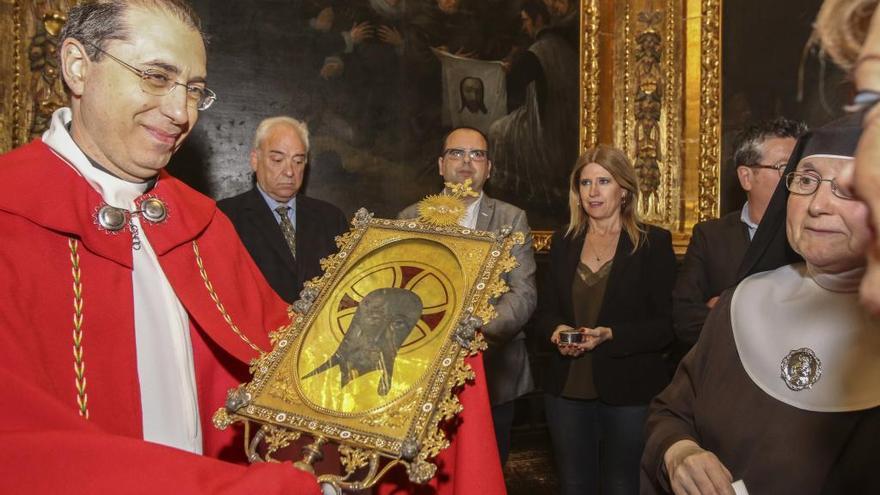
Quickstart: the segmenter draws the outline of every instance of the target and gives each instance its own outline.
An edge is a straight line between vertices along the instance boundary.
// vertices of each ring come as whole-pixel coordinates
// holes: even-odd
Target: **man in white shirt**
[[[523,328],[536,307],[535,265],[531,234],[525,211],[507,203],[490,197],[482,190],[492,171],[492,163],[488,154],[487,140],[481,131],[468,127],[458,127],[445,136],[438,161],[439,171],[445,182],[459,184],[470,178],[472,190],[479,196],[466,198],[467,210],[459,225],[473,229],[492,231],[509,226],[525,235],[525,243],[511,250],[519,265],[504,277],[510,289],[495,302],[497,317],[481,329],[490,347],[483,355],[497,443],[502,464],[506,461],[516,398],[532,391],[533,383],[526,348]],[[399,214],[399,218],[415,218],[418,214],[416,205],[410,205]]]

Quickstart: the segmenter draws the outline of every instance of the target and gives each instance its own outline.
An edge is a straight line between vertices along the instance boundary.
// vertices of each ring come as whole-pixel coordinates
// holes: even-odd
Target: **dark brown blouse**
[[[613,261],[609,260],[595,274],[585,263],[579,262],[572,284],[572,294],[575,328],[585,327],[593,328],[596,324],[603,302],[608,279]],[[562,393],[563,397],[579,399],[597,399],[598,395],[594,382],[593,373],[592,356],[591,352],[587,352],[572,360]]]

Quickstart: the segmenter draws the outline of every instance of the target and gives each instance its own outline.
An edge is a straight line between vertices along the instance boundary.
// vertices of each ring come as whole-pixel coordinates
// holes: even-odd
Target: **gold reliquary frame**
[[[272,455],[295,442],[306,443],[298,467],[311,471],[330,443],[337,445],[342,473],[318,474],[318,479],[339,489],[360,490],[374,485],[393,465],[404,464],[411,481],[425,483],[437,473],[431,459],[450,444],[442,427],[463,409],[455,394],[475,375],[465,360],[486,347],[478,329],[496,316],[490,301],[509,290],[501,276],[517,265],[509,249],[524,241],[523,234],[505,229],[499,232],[475,231],[440,221],[375,219],[363,209],[356,213],[350,232],[336,239],[340,252],[322,261],[325,274],[307,283],[300,300],[294,303],[291,322],[272,334],[273,350],[251,363],[252,380],[230,391],[226,405],[214,415],[214,424],[221,429],[237,422],[244,423],[248,456],[252,462],[276,460]],[[440,204],[440,218],[447,209]]]

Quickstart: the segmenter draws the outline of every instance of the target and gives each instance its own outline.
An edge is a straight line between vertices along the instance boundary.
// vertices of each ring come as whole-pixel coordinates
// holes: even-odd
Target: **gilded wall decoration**
[[[681,153],[682,70],[683,50],[682,16],[683,6],[680,0],[666,0],[662,8],[651,8],[652,2],[633,0],[618,4],[615,32],[623,35],[616,37],[614,68],[615,72],[614,85],[615,145],[621,148],[631,157],[638,176],[641,195],[639,211],[648,222],[656,223],[677,232],[681,215],[680,203],[682,166]]]
[[[599,60],[599,29],[600,11],[597,0],[581,0],[581,22],[580,79],[581,105],[580,118],[581,125],[580,138],[580,149],[584,150],[596,145],[598,141],[599,129],[599,97],[600,93],[599,76],[600,69]]]
[[[2,127],[0,134],[0,152],[19,146],[38,136],[47,128],[52,112],[67,103],[57,59],[57,37],[66,20],[65,11],[77,2],[70,0],[60,0],[28,1],[14,0],[0,3],[0,64],[0,86],[7,88],[0,102],[0,123]]]

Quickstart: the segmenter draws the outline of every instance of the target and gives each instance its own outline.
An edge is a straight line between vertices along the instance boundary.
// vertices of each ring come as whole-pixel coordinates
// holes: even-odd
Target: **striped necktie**
[[[296,258],[296,231],[289,217],[288,212],[291,208],[287,206],[283,205],[276,208],[275,212],[279,214],[280,218],[280,226],[284,237],[294,258]]]

